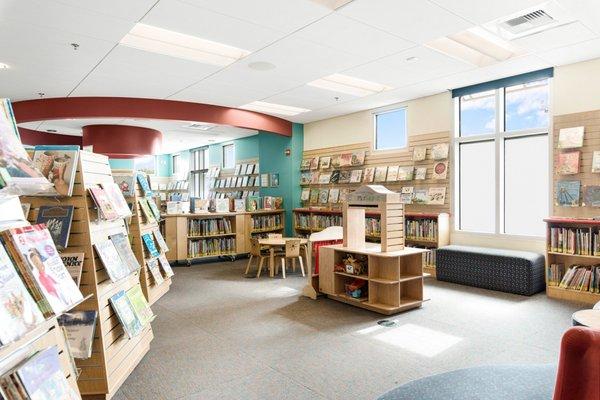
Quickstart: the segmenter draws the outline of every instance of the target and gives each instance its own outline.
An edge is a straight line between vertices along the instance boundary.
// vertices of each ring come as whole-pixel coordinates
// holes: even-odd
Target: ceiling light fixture
[[[491,33],[480,27],[475,27],[449,36],[436,39],[425,44],[428,47],[452,57],[479,67],[489,65],[509,59],[522,53],[522,51],[510,43]]]
[[[263,112],[269,114],[275,114],[288,116],[292,116],[311,111],[311,110],[302,108],[259,101],[255,101],[239,107],[239,108],[252,111]]]
[[[192,122],[182,127],[195,130],[206,131],[210,130],[214,128],[214,125],[207,124],[195,122]]]
[[[144,24],[138,23],[121,39],[120,44],[129,47],[136,48],[136,49],[202,63],[220,66],[226,66],[250,54],[248,51],[216,42],[177,32]]]
[[[414,56],[410,56],[412,57],[407,57],[405,60],[406,62],[411,63],[415,62],[419,60],[419,58]]]
[[[10,67],[9,65],[4,63],[0,63],[0,69],[9,69]]]
[[[341,74],[334,74],[308,83],[307,85],[319,88],[352,95],[359,97],[362,97],[385,91],[391,89],[391,87],[381,84]]]

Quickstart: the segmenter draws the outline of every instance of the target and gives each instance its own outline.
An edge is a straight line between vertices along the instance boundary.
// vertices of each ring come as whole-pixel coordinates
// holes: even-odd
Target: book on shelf
[[[600,293],[600,265],[572,265],[565,273],[563,278],[560,283],[559,287],[566,289],[594,293]]]
[[[146,249],[148,253],[151,257],[157,257],[160,255],[160,251],[157,248],[154,241],[153,236],[151,233],[146,233],[142,235],[142,239],[144,243]]]
[[[35,166],[48,180],[54,184],[54,189],[58,196],[72,196],[79,153],[80,149],[78,145],[36,145],[34,149],[33,162]]]
[[[398,177],[397,181],[406,181],[413,180],[414,174],[414,167],[412,166],[401,166],[400,168],[399,166]]]
[[[406,219],[405,224],[406,238],[424,241],[433,241],[437,242],[438,234],[438,225],[437,220],[433,219]]]
[[[274,198],[271,196],[264,196],[263,199],[263,207],[261,207],[265,210],[270,210],[274,208]]]
[[[448,163],[447,161],[439,161],[434,164],[433,170],[433,174],[432,178],[438,180],[447,179]]]
[[[429,199],[428,194],[428,189],[422,188],[414,188],[412,199],[412,204],[428,204]]]
[[[8,252],[16,262],[18,269],[44,316],[48,316],[52,314],[59,315],[84,299],[82,294],[64,265],[55,246],[49,231],[42,224],[10,229],[1,233]]]
[[[386,166],[378,166],[380,167],[376,167],[375,172],[374,178],[374,182],[385,182],[386,180],[388,167]]]
[[[363,176],[363,183],[372,183],[374,180],[375,172],[375,168],[373,167],[368,167],[366,168],[365,168]]]
[[[152,196],[153,193],[151,189],[147,178],[145,174],[143,173],[138,172],[136,175],[137,180],[142,190],[143,196],[148,197],[148,196]]]
[[[230,219],[224,218],[212,218],[208,219],[188,219],[188,236],[206,236],[222,234],[227,234],[232,233],[232,227]]]
[[[327,173],[323,172],[319,174],[318,183],[321,184],[326,184],[330,183],[331,175],[331,173]]]
[[[580,192],[581,182],[578,180],[570,180],[568,181],[557,181],[555,189],[555,203],[557,206],[574,207],[578,207],[580,199]]]
[[[169,262],[164,254],[161,254],[158,258],[160,268],[162,269],[164,273],[167,278],[174,276],[174,273]]]
[[[153,278],[155,284],[157,285],[161,285],[164,281],[164,279],[160,271],[157,258],[147,259],[147,266],[150,273]]]
[[[140,285],[135,285],[127,290],[126,294],[132,306],[134,313],[142,326],[143,327],[147,326],[151,322],[154,317],[154,315],[149,305],[142,292]]]
[[[124,197],[123,193],[120,188],[115,182],[111,182],[109,183],[102,183],[101,186],[109,198],[115,210],[120,218],[126,218],[132,215],[131,209],[129,207],[127,202]]]
[[[247,212],[251,212],[259,210],[261,207],[262,200],[261,197],[257,196],[247,196],[246,201],[246,210]]]
[[[600,251],[600,243],[598,243],[596,234],[592,235],[591,230],[588,228],[550,227],[550,243],[548,243],[549,251],[559,253],[583,255],[595,255],[598,248]]]
[[[592,163],[591,170],[592,173],[600,173],[600,151],[593,151]]]
[[[443,205],[445,202],[446,191],[446,187],[444,186],[442,187],[430,187],[427,194],[428,198],[428,203],[426,204],[433,205]]]
[[[427,168],[425,167],[416,167],[415,170],[414,179],[417,180],[425,180],[426,178]]]
[[[215,204],[215,211],[218,213],[225,213],[229,212],[229,199],[216,199],[214,200]]]
[[[404,204],[412,204],[413,197],[414,193],[414,187],[412,186],[405,186],[401,188],[400,197],[400,202]]]
[[[350,183],[360,183],[362,179],[362,175],[363,171],[362,169],[351,170]]]
[[[329,197],[328,201],[331,203],[338,203],[339,199],[340,189],[338,188],[333,188],[329,190]]]
[[[342,216],[334,214],[313,214],[310,218],[309,222],[307,226],[315,230],[321,230],[331,226],[342,226]]]
[[[149,199],[145,197],[140,197],[139,199],[138,197],[138,202],[144,216],[146,224],[147,223],[154,223],[157,221],[156,220],[153,213],[150,208],[149,203]]]
[[[331,167],[334,168],[339,168],[341,165],[341,155],[339,154],[335,154],[337,155],[333,155],[331,159]]]
[[[5,345],[16,340],[44,321],[44,317],[21,278],[17,269],[8,255],[2,243],[0,243],[0,344]]]
[[[350,165],[355,166],[363,165],[365,161],[366,152],[364,151],[365,150],[361,151],[352,152]]]
[[[103,189],[99,187],[91,187],[89,191],[93,200],[96,205],[98,212],[98,217],[107,220],[111,221],[119,218],[119,215],[116,209],[111,200]]]
[[[339,183],[340,177],[340,170],[335,170],[331,172],[330,180],[329,183],[335,184]]]
[[[104,241],[93,244],[111,281],[116,282],[130,275],[132,272],[128,265],[122,260],[112,240],[104,240]]]
[[[310,197],[310,189],[308,188],[303,188],[301,192],[301,195],[300,200],[303,201],[308,201]]]
[[[331,157],[329,156],[324,156],[319,158],[319,169],[326,169],[330,168],[331,164]]]
[[[564,276],[565,272],[565,265],[561,263],[553,263],[548,266],[546,272],[546,281],[548,285],[553,286],[559,286]]]
[[[311,159],[304,158],[306,159],[302,159],[300,167],[300,170],[303,171],[309,170],[311,165]]]
[[[412,156],[413,161],[421,161],[425,160],[426,156],[427,148],[426,146],[415,146],[413,150],[413,158]]]
[[[74,206],[70,205],[44,205],[39,207],[38,215],[36,220],[36,224],[45,224],[50,233],[55,244],[58,249],[65,249],[67,246],[74,213]]]
[[[108,236],[110,240],[113,244],[122,261],[132,273],[139,271],[140,265],[135,256],[131,247],[128,236],[123,233],[119,233]]]
[[[340,189],[338,202],[341,203],[346,202],[349,194],[351,193],[350,189],[344,188],[342,189]]]
[[[282,223],[281,214],[273,214],[271,215],[262,215],[252,216],[252,226],[253,230],[259,230],[273,228],[277,228],[282,227]]]
[[[300,184],[303,185],[307,185],[311,183],[312,173],[308,172],[303,172],[301,173]]]
[[[556,146],[560,149],[578,148],[583,146],[583,143],[585,128],[583,125],[578,127],[562,128],[559,132],[558,145]]]
[[[436,144],[432,146],[431,154],[434,161],[435,160],[443,160],[448,158],[449,148],[449,144],[447,143],[439,143],[441,144]]]
[[[600,207],[600,186],[596,185],[591,185],[585,187],[584,199],[583,206],[594,207]]]
[[[564,175],[575,174],[579,173],[580,159],[580,151],[571,151],[567,152],[559,153],[557,157],[557,174]]]
[[[78,287],[80,286],[83,266],[84,259],[85,257],[85,253],[61,253],[60,256],[62,261],[70,275]]]
[[[159,229],[154,229],[153,231],[154,237],[160,248],[162,252],[166,252],[170,251]]]
[[[312,159],[311,157],[309,168],[311,170],[317,170],[319,165],[319,158],[317,157],[313,157]]]
[[[235,253],[236,249],[236,242],[235,238],[217,238],[213,239],[188,240],[188,258],[194,258],[208,256],[215,256]]]
[[[92,347],[97,319],[98,312],[94,310],[89,311],[76,311],[65,313],[58,317],[58,324],[65,329],[70,350],[74,358],[81,359],[87,359],[91,357],[92,353]]]
[[[370,217],[366,217],[365,220],[365,235],[373,237],[377,237],[381,236],[381,225],[380,218]]]
[[[318,200],[319,204],[326,204],[328,203],[329,189],[320,189],[319,194],[319,198]]]
[[[339,164],[340,162],[340,167],[344,167],[352,165],[352,158],[353,154],[351,153],[343,153],[340,155],[340,159]]]
[[[132,338],[140,334],[143,329],[143,327],[134,310],[129,298],[124,290],[121,290],[111,297],[110,297],[109,301],[123,328],[128,337]]]
[[[309,201],[311,204],[315,204],[318,202],[319,198],[319,189],[312,188],[311,190],[310,188],[310,196]]]
[[[388,166],[387,173],[386,181],[389,182],[394,182],[398,180],[399,166]]]
[[[338,183],[343,184],[350,183],[351,173],[351,171],[349,170],[340,170],[339,172],[339,176]]]

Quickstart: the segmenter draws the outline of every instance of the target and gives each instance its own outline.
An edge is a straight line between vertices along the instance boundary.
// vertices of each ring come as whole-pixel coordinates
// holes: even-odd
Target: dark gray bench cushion
[[[491,248],[451,245],[438,249],[436,257],[436,276],[438,280],[456,283],[493,290],[524,295],[531,295],[545,290],[545,261],[544,256],[538,253]]]

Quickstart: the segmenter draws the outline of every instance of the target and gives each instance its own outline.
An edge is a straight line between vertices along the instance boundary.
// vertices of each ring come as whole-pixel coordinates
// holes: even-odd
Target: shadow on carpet
[[[392,390],[382,396],[377,400],[518,400],[552,400],[557,370],[556,364],[540,364],[538,365],[506,365],[484,366],[463,369],[435,375],[410,382]]]

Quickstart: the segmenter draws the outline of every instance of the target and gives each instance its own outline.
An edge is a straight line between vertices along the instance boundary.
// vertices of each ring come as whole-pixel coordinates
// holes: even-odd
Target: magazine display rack
[[[99,313],[91,358],[76,361],[77,366],[81,371],[78,382],[79,389],[84,399],[111,399],[148,350],[153,336],[151,325],[147,325],[139,335],[129,338],[125,333],[109,302],[110,297],[122,290],[126,291],[140,283],[139,273],[135,273],[117,282],[111,281],[100,259],[94,250],[94,244],[107,240],[110,235],[121,233],[127,235],[124,220],[108,221],[100,219],[94,202],[87,190],[102,183],[112,183],[113,179],[107,156],[80,150],[73,194],[71,197],[58,198],[40,197],[27,197],[23,201],[31,204],[30,221],[35,221],[40,206],[52,202],[63,205],[74,205],[74,211],[68,246],[64,251],[85,253],[80,289],[85,297],[92,296],[75,308],[77,310],[95,310]]]

